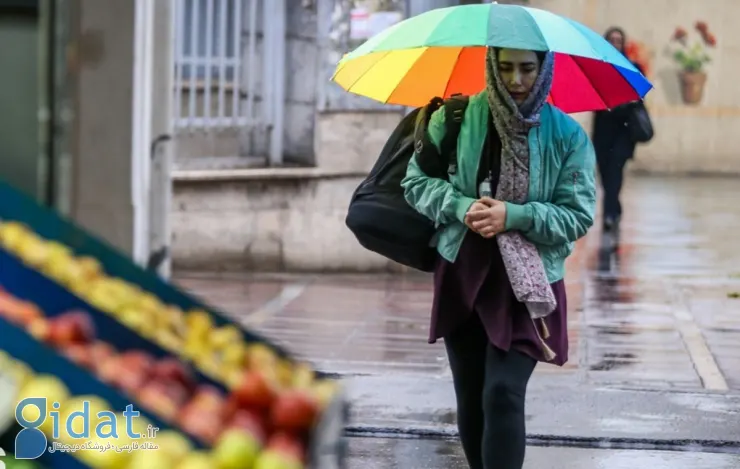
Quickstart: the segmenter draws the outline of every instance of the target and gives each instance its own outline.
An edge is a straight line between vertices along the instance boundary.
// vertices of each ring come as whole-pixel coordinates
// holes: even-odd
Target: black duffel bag
[[[447,179],[451,165],[456,165],[457,138],[468,101],[465,96],[454,96],[444,101],[440,98],[434,98],[425,106],[416,109],[404,117],[385,144],[374,166],[367,177],[358,187],[352,196],[345,222],[362,246],[400,264],[430,273],[434,268],[436,254],[433,239],[437,231],[433,221],[418,212],[406,202],[401,182],[405,176],[409,161],[418,148],[417,162],[424,173],[431,177]],[[446,131],[441,145],[442,155],[428,139],[426,128],[432,113],[444,105]]]

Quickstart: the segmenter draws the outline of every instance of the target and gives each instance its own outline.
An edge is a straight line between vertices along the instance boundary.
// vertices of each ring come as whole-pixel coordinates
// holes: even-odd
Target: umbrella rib
[[[389,50],[387,51],[383,51],[383,55],[376,61],[358,76],[346,89],[350,90],[372,69],[385,59],[393,50]]]
[[[408,74],[411,70],[418,62],[430,49],[430,47],[426,46],[419,47],[425,49],[423,53],[419,54],[419,55],[413,62],[409,68],[404,76]],[[403,81],[403,76],[396,84],[385,99],[383,104],[388,104],[390,98],[391,98]]]
[[[610,109],[608,104],[607,104],[606,100],[599,89],[594,85],[593,88],[599,98],[607,109]],[[588,76],[586,72],[581,65],[577,59],[576,56],[571,56],[573,60],[573,61],[586,78],[588,79]],[[604,63],[609,63],[607,62],[601,61]]]
[[[442,97],[444,100],[447,95],[451,81],[452,75],[457,66],[458,61],[459,63],[460,57],[465,47],[460,47],[459,49],[450,74],[450,78],[447,82],[443,91]]]

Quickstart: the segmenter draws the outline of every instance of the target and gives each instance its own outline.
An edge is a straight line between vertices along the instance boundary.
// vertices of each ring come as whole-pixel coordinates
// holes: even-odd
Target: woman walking
[[[636,143],[632,138],[627,124],[631,108],[628,104],[611,110],[598,111],[594,115],[592,135],[603,192],[603,232],[618,237],[622,211],[620,198],[624,177],[624,171],[626,164],[634,155]],[[616,49],[626,56],[626,37],[624,31],[616,26],[607,30],[605,37]],[[641,73],[645,73],[638,64],[632,63]]]
[[[595,156],[587,135],[576,121],[546,102],[553,80],[553,56],[549,53],[522,50],[489,48],[486,59],[487,90],[471,97],[458,138],[457,168],[446,181],[426,176],[412,157],[403,184],[408,203],[441,226],[437,242],[438,262],[434,277],[435,290],[429,343],[443,337],[452,371],[457,401],[457,416],[461,442],[471,469],[522,469],[525,452],[525,394],[530,377],[538,361],[562,366],[568,360],[568,349],[564,263],[574,244],[592,226],[595,201]],[[439,148],[445,129],[443,109],[432,115],[428,128],[429,139]]]

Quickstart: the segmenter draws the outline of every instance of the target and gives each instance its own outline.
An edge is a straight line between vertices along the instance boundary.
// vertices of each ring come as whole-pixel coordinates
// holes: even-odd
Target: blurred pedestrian
[[[522,469],[525,453],[525,394],[530,377],[539,361],[561,366],[568,360],[567,308],[563,266],[577,239],[585,235],[593,222],[595,203],[595,160],[593,147],[585,131],[575,120],[546,102],[552,85],[554,56],[550,53],[522,50],[489,48],[486,60],[487,89],[471,98],[462,122],[455,171],[450,181],[426,176],[412,157],[403,184],[406,199],[417,211],[444,227],[437,242],[438,260],[434,276],[435,287],[429,343],[443,338],[449,359],[457,401],[457,420],[461,442],[471,469]],[[428,127],[429,139],[439,148],[445,129],[443,108],[433,114]]]
[[[634,157],[636,143],[632,138],[627,124],[631,109],[629,105],[624,105],[611,110],[597,111],[594,116],[592,138],[595,149],[598,166],[603,192],[603,203],[602,207],[603,227],[604,232],[618,237],[622,211],[620,196],[623,184],[625,164]],[[605,37],[614,47],[626,56],[626,48],[627,38],[622,28],[612,27],[607,30]],[[633,62],[640,72],[645,73],[638,64]]]

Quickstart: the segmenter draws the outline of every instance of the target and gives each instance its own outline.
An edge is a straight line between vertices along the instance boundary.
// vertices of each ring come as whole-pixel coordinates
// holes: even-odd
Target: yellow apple
[[[214,461],[207,453],[199,451],[189,453],[182,461],[177,464],[176,469],[216,469]]]
[[[160,450],[134,450],[128,462],[127,469],[170,469],[175,467],[176,462],[171,455]]]
[[[17,252],[19,246],[25,237],[27,237],[30,232],[26,226],[18,222],[9,221],[0,224],[0,243],[7,249],[12,252]]]
[[[171,430],[166,430],[157,434],[152,442],[158,446],[157,452],[160,452],[166,454],[176,463],[184,459],[193,449],[193,447],[189,440],[179,433]]]

